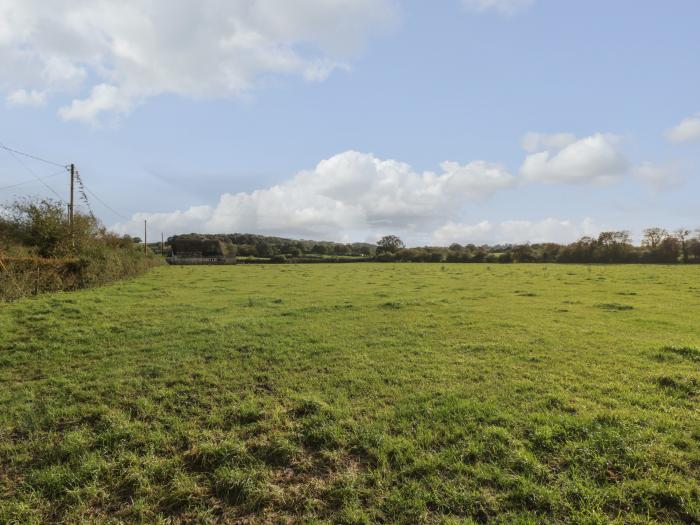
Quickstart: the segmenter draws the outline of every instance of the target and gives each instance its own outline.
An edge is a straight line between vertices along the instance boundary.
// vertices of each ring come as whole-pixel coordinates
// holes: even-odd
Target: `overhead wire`
[[[56,163],[22,152],[13,149],[6,146],[0,141],[0,149],[3,149],[9,153],[14,159],[20,165],[31,175],[54,194],[62,201],[65,199],[53,188],[45,182],[17,155],[23,155],[30,158],[58,166],[67,169],[67,166]]]
[[[35,178],[30,180],[26,180],[15,184],[0,187],[0,190],[4,190],[13,188],[21,186],[32,183],[37,182]],[[41,180],[43,180],[65,174],[65,169],[60,171],[46,176],[40,177]]]
[[[0,148],[5,150],[11,153],[20,155],[39,161],[59,167],[65,168],[69,167],[67,165],[48,160],[41,157],[18,150],[9,147],[0,142]]]
[[[117,216],[127,221],[131,221],[131,219],[113,208],[109,205],[92,190],[83,182],[83,188],[93,197],[99,202],[107,209]]]
[[[70,165],[58,163],[30,153],[11,148],[0,142],[0,148],[8,152],[14,159],[19,164],[29,173],[33,176],[34,180],[21,182],[16,184],[0,187],[0,190],[10,189],[36,181],[38,181],[54,194],[62,201],[65,199],[53,188],[44,181],[45,179],[57,176],[66,170],[70,169]],[[117,216],[127,221],[132,220],[118,211],[108,204],[84,183],[77,169],[75,175],[81,191],[82,198],[91,214],[92,212],[90,205],[88,201],[86,191],[108,210]],[[61,172],[54,173],[44,177],[40,177],[18,156],[21,156],[62,168]]]

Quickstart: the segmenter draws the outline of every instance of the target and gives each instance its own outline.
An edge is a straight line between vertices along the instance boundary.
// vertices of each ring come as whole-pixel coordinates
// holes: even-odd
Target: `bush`
[[[105,284],[116,280],[138,275],[159,264],[163,264],[163,259],[152,254],[144,254],[141,247],[128,236],[121,237],[111,233],[92,215],[76,214],[72,230],[62,204],[50,200],[34,201],[17,201],[5,207],[0,220],[0,300],[10,300],[44,292],[71,290]]]

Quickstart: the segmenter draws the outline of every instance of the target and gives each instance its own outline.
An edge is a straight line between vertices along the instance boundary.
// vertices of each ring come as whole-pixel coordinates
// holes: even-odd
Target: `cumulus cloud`
[[[46,92],[43,91],[19,89],[12,92],[7,95],[7,101],[10,105],[17,106],[31,106],[38,107],[44,105],[46,102]]]
[[[462,0],[463,5],[469,10],[481,13],[492,10],[504,14],[514,14],[523,10],[531,6],[534,2],[534,0]]]
[[[81,100],[75,100],[68,106],[59,109],[59,114],[66,120],[77,120],[95,123],[98,117],[102,112],[109,111],[113,111],[119,113],[125,113],[129,111],[134,103],[134,97],[128,95],[122,92],[115,86],[104,84],[100,84],[93,88],[88,98]]]
[[[380,159],[371,154],[348,151],[322,161],[313,169],[300,172],[284,183],[248,193],[225,193],[214,207],[203,206],[167,213],[134,215],[132,224],[117,224],[114,229],[120,232],[135,231],[145,218],[154,228],[171,231],[232,232],[236,231],[304,236],[330,236],[336,239],[341,232],[366,233],[381,230],[404,230],[428,228],[462,209],[466,202],[481,201],[514,184],[514,177],[502,166],[478,160],[464,165],[454,162],[442,162],[440,173],[429,171],[418,173],[404,162]]]
[[[629,163],[622,149],[622,140],[618,135],[598,133],[578,140],[573,135],[566,133],[550,135],[529,133],[523,140],[523,147],[532,153],[527,156],[519,172],[525,180],[553,183],[608,183],[616,181],[623,177],[629,168]]]
[[[496,223],[485,220],[475,224],[468,224],[449,222],[436,229],[433,233],[432,240],[437,245],[448,245],[453,243],[468,244],[508,244],[548,242],[570,243],[585,235],[596,235],[599,230],[591,219],[587,218],[578,224],[571,221],[548,218],[537,222],[526,220],[513,220]]]
[[[677,188],[683,184],[684,178],[681,173],[678,165],[658,165],[650,163],[644,163],[635,167],[633,171],[635,178],[656,192],[668,191]]]
[[[666,136],[668,140],[674,143],[681,143],[695,141],[700,141],[700,112],[690,117],[683,119],[679,124],[667,131]]]
[[[292,75],[315,81],[324,79],[335,69],[341,67],[361,48],[370,34],[393,24],[397,16],[395,0],[206,0],[190,2],[123,0],[118,2],[75,0],[55,0],[48,9],[43,0],[0,0],[0,58],[5,68],[0,88],[18,102],[32,99],[31,93],[77,96],[75,100],[61,111],[62,118],[93,121],[104,112],[126,112],[146,98],[165,93],[193,97],[227,97],[244,93],[268,76]]]

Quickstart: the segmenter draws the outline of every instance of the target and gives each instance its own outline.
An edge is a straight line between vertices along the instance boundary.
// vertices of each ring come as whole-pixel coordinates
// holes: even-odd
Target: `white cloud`
[[[529,132],[522,138],[522,148],[529,152],[533,152],[551,149],[562,149],[573,143],[577,140],[575,135],[571,133],[564,133],[546,134],[533,132]]]
[[[28,91],[24,89],[19,89],[12,92],[7,95],[7,101],[10,105],[19,106],[31,106],[36,107],[43,106],[46,102],[46,92],[42,91],[32,90]]]
[[[382,160],[370,154],[348,151],[322,161],[312,170],[303,171],[281,184],[247,193],[223,194],[215,207],[202,206],[169,213],[134,215],[132,223],[115,225],[114,230],[121,232],[137,231],[144,218],[156,229],[169,231],[238,232],[281,234],[303,236],[329,236],[337,239],[343,234],[367,235],[380,230],[422,231],[429,232],[435,225],[461,210],[467,201],[480,201],[514,184],[514,177],[500,165],[477,161],[464,165],[453,162],[443,162],[441,173],[414,171],[408,164],[393,160]]]
[[[684,119],[679,124],[667,131],[666,136],[668,140],[674,143],[682,143],[700,140],[700,112],[690,117]]]
[[[436,229],[433,233],[432,239],[435,244],[446,246],[453,243],[468,244],[508,244],[550,242],[567,243],[572,242],[585,235],[595,235],[599,230],[591,219],[587,218],[578,224],[568,220],[561,220],[548,218],[538,222],[526,220],[514,220],[495,223],[486,220],[475,224],[466,224],[449,222]]]
[[[683,184],[684,180],[677,165],[657,165],[650,163],[644,163],[635,167],[633,171],[634,176],[641,182],[649,187],[654,191],[659,192],[675,189]]]
[[[523,140],[524,147],[535,152],[527,156],[520,170],[520,174],[527,180],[554,183],[608,183],[616,181],[623,177],[629,168],[629,163],[622,149],[622,139],[616,135],[599,133],[577,140],[570,134],[545,135],[537,134],[528,134]]]
[[[127,113],[135,102],[133,98],[120,91],[117,87],[105,84],[100,84],[93,88],[88,98],[81,100],[75,100],[68,106],[59,109],[59,114],[66,120],[77,120],[94,123],[97,121],[98,116],[104,112]]]
[[[144,220],[148,220],[150,225],[161,231],[193,232],[192,228],[203,223],[212,216],[213,210],[210,206],[202,205],[204,206],[193,206],[184,212],[177,211],[169,213],[138,213],[133,215],[132,222],[142,226]],[[128,231],[125,227],[120,226],[114,229],[124,231]]]
[[[463,5],[469,10],[481,13],[491,10],[504,14],[514,14],[531,6],[534,2],[534,0],[462,0]]]
[[[0,89],[8,93],[49,92],[53,95],[79,96],[60,113],[64,118],[93,121],[103,112],[126,112],[141,100],[160,94],[174,94],[192,97],[223,97],[241,95],[269,76],[294,75],[312,81],[324,80],[335,68],[346,68],[345,62],[362,47],[371,33],[392,25],[399,14],[394,0],[204,0],[189,2],[124,0],[118,1],[54,0],[49,9],[43,0],[0,0],[0,59],[5,67]],[[86,91],[91,93],[86,99],[81,95]]]

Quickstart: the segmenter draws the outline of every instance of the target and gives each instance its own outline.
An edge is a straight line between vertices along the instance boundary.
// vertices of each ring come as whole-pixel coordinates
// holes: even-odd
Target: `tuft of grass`
[[[635,308],[631,305],[624,304],[618,303],[600,303],[595,306],[607,311],[627,311],[632,310]]]
[[[253,458],[246,448],[245,442],[228,437],[220,441],[213,441],[209,440],[200,442],[196,442],[184,453],[183,458],[186,464],[193,470],[203,472],[210,472],[223,465],[232,464],[244,465],[252,463]]]
[[[398,301],[390,301],[382,304],[383,308],[394,309],[400,309],[404,306],[402,302]]]
[[[661,376],[654,381],[666,392],[672,395],[683,397],[690,397],[698,395],[700,392],[700,382],[694,378],[681,377]]]
[[[270,502],[272,496],[269,487],[268,475],[265,471],[257,469],[222,466],[214,472],[214,491],[224,501],[233,505],[240,506],[244,512],[254,512],[261,509]]]
[[[700,351],[699,349],[687,346],[666,346],[662,348],[662,352],[670,353],[674,354],[691,361],[696,362],[700,362]]]
[[[516,291],[515,294],[516,295],[522,297],[537,297],[537,294],[533,292],[520,291]]]
[[[278,435],[273,435],[262,443],[256,445],[253,450],[253,454],[259,459],[271,466],[276,467],[286,467],[292,464],[294,460],[302,455],[302,449],[286,437]]]

